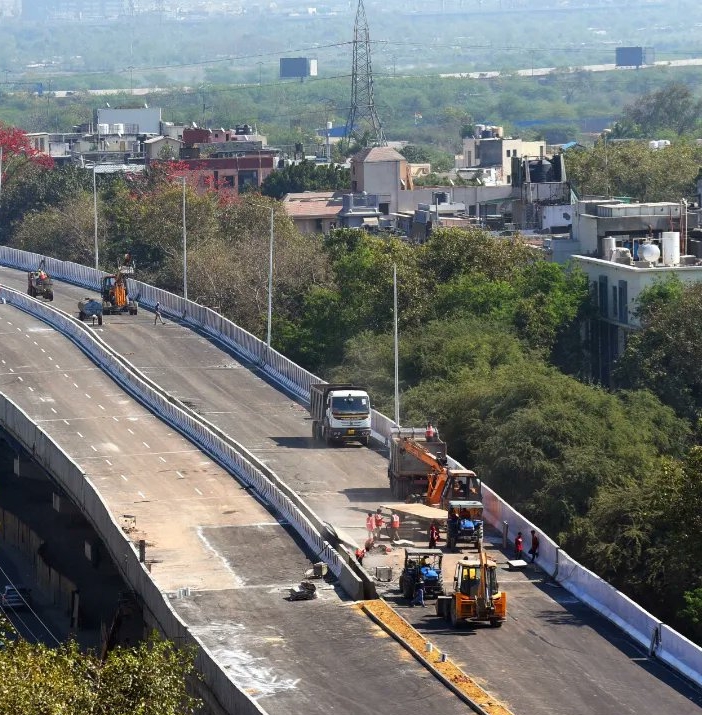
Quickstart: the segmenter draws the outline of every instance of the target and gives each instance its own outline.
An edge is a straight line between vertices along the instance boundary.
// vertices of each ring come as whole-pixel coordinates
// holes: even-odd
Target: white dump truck
[[[367,446],[370,440],[371,430],[371,407],[368,392],[350,384],[313,383],[310,388],[310,412],[313,421],[312,432],[314,439],[325,441],[329,444],[355,441]]]

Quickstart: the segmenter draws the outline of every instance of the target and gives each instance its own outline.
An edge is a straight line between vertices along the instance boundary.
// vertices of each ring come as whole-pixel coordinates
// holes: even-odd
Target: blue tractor
[[[442,595],[443,591],[442,565],[443,553],[440,549],[423,549],[407,548],[405,552],[405,560],[403,569],[399,582],[400,590],[405,598],[410,599],[414,598],[418,583],[423,582],[425,597]]]

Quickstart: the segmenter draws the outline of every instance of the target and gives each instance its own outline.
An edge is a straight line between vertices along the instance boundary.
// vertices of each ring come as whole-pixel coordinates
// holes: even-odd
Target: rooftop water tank
[[[679,232],[664,232],[661,234],[662,254],[662,261],[665,266],[676,266],[680,264],[680,236]]]
[[[547,182],[552,180],[553,168],[550,161],[544,159],[529,161],[529,170],[530,178],[532,183],[540,183]]]
[[[655,263],[659,260],[661,253],[658,245],[651,243],[645,243],[640,245],[638,252],[639,259],[648,263]]]

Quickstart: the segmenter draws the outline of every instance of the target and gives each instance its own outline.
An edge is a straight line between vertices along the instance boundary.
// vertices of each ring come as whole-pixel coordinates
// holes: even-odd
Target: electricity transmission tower
[[[387,142],[374,104],[371,53],[368,23],[364,7],[363,0],[359,0],[354,28],[352,77],[351,103],[346,124],[344,143],[348,149],[352,138],[359,140],[367,131],[370,141],[370,145],[387,146]]]

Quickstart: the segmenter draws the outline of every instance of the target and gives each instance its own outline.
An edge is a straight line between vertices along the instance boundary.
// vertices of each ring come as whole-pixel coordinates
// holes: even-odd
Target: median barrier
[[[140,296],[139,300],[152,308],[158,300],[168,316],[174,319],[180,319],[231,348],[233,352],[258,365],[275,381],[309,404],[309,383],[321,380],[275,351],[267,347],[264,342],[212,311],[173,294],[137,281],[131,281],[131,291]],[[649,613],[650,621],[641,615],[642,609],[614,588],[614,594],[605,593],[599,583],[587,577],[590,572],[571,558],[544,534],[537,529],[540,540],[540,555],[537,563],[558,582],[588,605],[623,629],[640,643],[649,624],[657,622]],[[100,284],[101,272],[76,264],[47,258],[47,269],[52,277],[92,289]],[[685,660],[679,660],[673,655],[668,655],[671,667],[678,663],[685,669],[678,671],[690,678],[690,670],[702,678],[702,648],[692,645],[699,657],[693,657],[683,636],[669,629],[666,640],[669,654],[685,653]],[[507,521],[511,535],[520,530],[528,535],[533,525],[505,502],[495,495],[487,511],[487,519],[495,528],[502,529],[502,522]],[[35,269],[42,257],[0,245],[0,264],[27,270]],[[396,425],[392,420],[374,410],[372,414],[373,436],[386,443]]]

